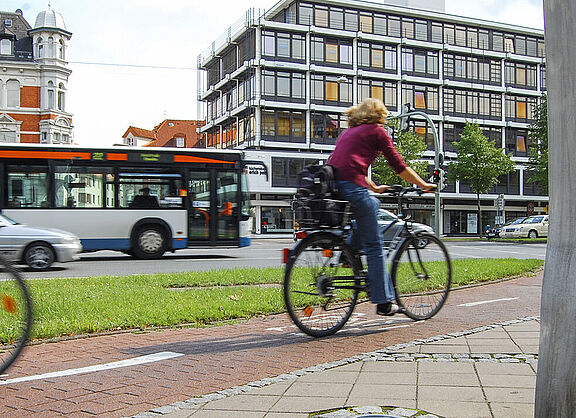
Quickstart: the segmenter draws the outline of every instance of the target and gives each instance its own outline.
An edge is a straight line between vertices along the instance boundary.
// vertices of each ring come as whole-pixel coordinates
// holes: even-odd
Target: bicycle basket
[[[293,202],[293,206],[296,220],[300,228],[336,227],[343,224],[346,206],[346,201],[330,199],[300,199]]]

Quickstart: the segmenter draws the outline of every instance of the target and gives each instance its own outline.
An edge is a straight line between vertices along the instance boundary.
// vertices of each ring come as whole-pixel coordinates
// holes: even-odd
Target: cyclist
[[[368,169],[380,154],[383,154],[391,168],[402,178],[412,184],[416,184],[425,191],[432,191],[437,186],[424,180],[413,170],[407,166],[396,149],[390,136],[383,126],[389,112],[381,100],[369,98],[347,110],[349,128],[344,131],[337,140],[335,148],[327,162],[337,169],[337,186],[342,197],[351,202],[356,220],[358,236],[367,258],[368,274],[371,302],[377,305],[376,314],[391,316],[400,311],[395,302],[395,292],[387,269],[382,236],[379,232],[377,217],[380,200],[370,195],[369,190],[380,194],[388,189],[389,185],[376,185],[368,176]]]

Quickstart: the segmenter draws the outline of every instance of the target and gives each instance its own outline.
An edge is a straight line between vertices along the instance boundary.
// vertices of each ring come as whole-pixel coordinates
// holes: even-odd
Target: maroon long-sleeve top
[[[393,140],[388,133],[382,126],[374,124],[363,124],[358,126],[349,128],[344,131],[337,140],[335,148],[327,162],[337,168],[338,180],[344,180],[352,182],[361,186],[368,187],[365,178],[367,175],[369,166],[375,161],[380,154],[383,154],[391,168],[398,174],[404,170],[407,166],[393,144]]]

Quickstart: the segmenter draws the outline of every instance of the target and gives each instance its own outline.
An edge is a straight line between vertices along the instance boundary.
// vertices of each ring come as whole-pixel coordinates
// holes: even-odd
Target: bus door
[[[238,198],[238,173],[234,171],[194,171],[189,171],[187,192],[189,197],[189,216],[188,238],[190,243],[199,242],[237,244],[239,237]]]

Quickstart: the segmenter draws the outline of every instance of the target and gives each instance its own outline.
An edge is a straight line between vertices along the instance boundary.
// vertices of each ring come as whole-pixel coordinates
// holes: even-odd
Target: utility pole
[[[561,0],[544,0],[548,104],[549,156],[549,172],[550,214],[551,218],[541,301],[541,330],[536,392],[535,416],[539,418],[550,417],[573,417],[576,413],[576,329],[574,322],[576,315],[576,218],[574,214],[574,198],[576,191],[576,167],[574,160],[576,153],[576,119],[573,114],[576,107],[576,55],[574,49],[574,40],[576,36],[576,2]]]

